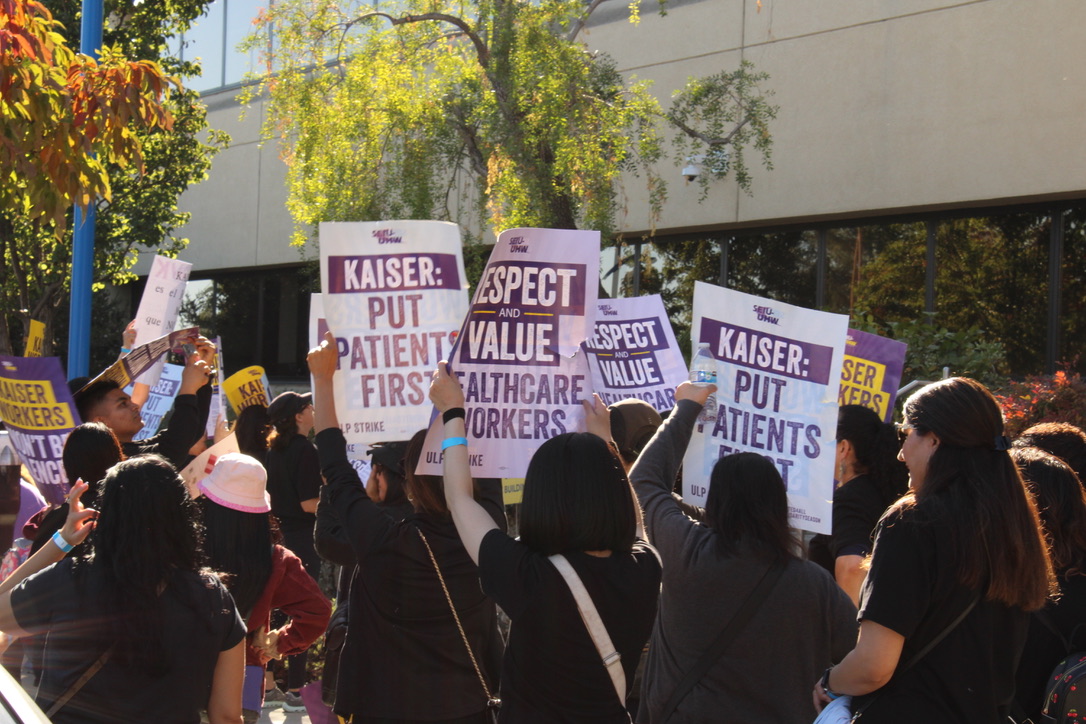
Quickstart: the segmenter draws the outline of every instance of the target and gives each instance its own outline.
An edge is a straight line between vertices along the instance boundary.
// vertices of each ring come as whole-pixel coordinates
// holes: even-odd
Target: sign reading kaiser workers
[[[585,429],[582,400],[591,398],[592,386],[585,354],[577,354],[581,343],[593,329],[599,281],[599,232],[590,231],[535,229],[513,229],[501,233],[481,278],[450,364],[464,388],[470,461],[473,477],[523,478],[530,459],[543,442],[562,433]],[[418,472],[422,474],[441,474],[442,423],[437,417],[429,430]]]
[[[887,423],[892,422],[897,391],[900,387],[907,345],[902,342],[857,330],[849,329],[847,339],[838,401],[840,405],[861,405],[872,409]]]
[[[59,359],[54,357],[25,358],[0,356],[0,416],[9,434],[9,439],[40,490],[50,503],[57,504],[64,502],[68,492],[68,483],[62,465],[63,448],[67,435],[80,422]]]
[[[429,424],[431,407],[427,399],[430,376],[437,363],[449,355],[468,305],[459,226],[451,223],[431,221],[386,221],[320,224],[322,300],[325,322],[336,338],[339,357],[334,383],[337,416],[349,445],[408,439]]]
[[[674,391],[677,385],[688,378],[688,372],[659,294],[639,297],[612,299],[598,302],[596,323],[592,336],[582,345],[587,354],[592,374],[593,388],[608,405],[630,398],[642,399],[661,413],[674,407]]]
[[[684,459],[684,499],[704,506],[711,471],[719,458],[737,452],[757,452],[775,463],[788,489],[790,520],[794,527],[820,533],[830,533],[838,394],[848,321],[848,316],[810,310],[699,282],[695,286],[692,336],[695,342],[707,342],[718,363],[717,417],[714,423],[698,423]]]

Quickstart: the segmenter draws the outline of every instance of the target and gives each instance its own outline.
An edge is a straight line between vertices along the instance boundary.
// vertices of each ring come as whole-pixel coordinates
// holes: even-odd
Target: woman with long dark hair
[[[404,459],[409,446],[400,441],[374,446],[371,472],[365,487],[346,455],[346,442],[337,421],[332,382],[339,354],[330,333],[320,347],[308,353],[316,406],[317,445],[328,489],[321,502],[332,507],[357,560],[349,587],[347,632],[340,659],[334,712],[355,723],[404,724],[439,722],[446,724],[484,724],[488,716],[488,693],[496,690],[502,648],[494,602],[480,590],[479,573],[444,506],[435,506],[434,486],[440,489],[440,481],[413,476],[416,459]],[[492,527],[505,527],[500,479],[480,480],[479,511]],[[406,511],[395,500],[405,492],[412,502]]]
[[[227,584],[247,628],[246,678],[253,682],[246,687],[245,716],[247,721],[256,721],[263,703],[264,665],[270,659],[302,653],[324,632],[331,612],[330,604],[297,556],[277,543],[270,515],[271,505],[265,488],[267,476],[264,468],[255,458],[239,453],[227,453],[218,459],[210,475],[199,483],[201,509],[205,528],[205,550],[208,562],[215,570],[227,575]],[[270,631],[270,613],[274,608],[289,616],[288,623]]]
[[[153,721],[198,722],[205,708],[211,724],[240,724],[245,630],[229,592],[213,574],[201,568],[200,527],[196,510],[180,477],[166,460],[157,456],[140,456],[114,465],[103,482],[92,540],[93,557],[61,560],[64,552],[87,537],[96,511],[83,508],[79,498],[88,488],[84,482],[73,487],[67,523],[0,588],[0,628],[9,633],[48,632],[43,675],[36,700],[47,711],[67,693],[72,697],[51,716],[53,722],[139,723]],[[77,681],[90,671],[91,676],[78,686]]]
[[[825,570],[804,559],[797,532],[790,527],[786,487],[774,463],[760,454],[740,453],[720,458],[711,472],[703,522],[699,523],[688,517],[670,491],[703,404],[713,387],[698,388],[686,381],[676,389],[676,407],[636,461],[630,476],[645,512],[646,527],[663,560],[663,582],[657,618],[649,648],[637,721],[648,724],[710,721],[726,711],[728,721],[808,722],[816,715],[805,688],[810,679],[851,650],[856,638],[855,608]],[[747,605],[754,607],[749,619],[730,634],[731,642],[721,654],[711,654],[715,641]],[[682,682],[703,659],[706,667],[695,685],[683,692]],[[746,602],[756,595],[757,606]]]
[[[234,423],[233,428],[240,452],[253,457],[260,461],[264,461],[268,448],[268,439],[272,430],[272,426],[268,416],[268,408],[260,404],[255,404],[242,409]]]
[[[507,536],[473,499],[466,434],[463,389],[442,361],[433,375],[429,396],[443,417],[445,439],[443,462],[445,500],[464,546],[479,568],[483,588],[511,618],[510,636],[502,668],[500,721],[521,723],[583,721],[620,724],[631,721],[625,703],[639,658],[655,616],[661,566],[655,551],[642,539],[639,508],[611,438],[607,408],[597,395],[593,404],[585,400],[589,432],[559,434],[543,443],[530,460],[524,484],[519,541]],[[607,666],[580,614],[575,596],[559,566],[569,566],[582,583],[611,642]]]
[[[861,593],[861,629],[855,649],[814,684],[813,697],[818,707],[841,694],[853,695],[853,709],[861,711],[865,724],[929,722],[933,724],[1005,722],[1014,689],[1015,668],[1028,630],[1028,612],[1041,608],[1056,589],[1056,580],[1034,504],[1009,453],[1000,407],[984,386],[968,378],[951,378],[926,386],[905,401],[901,458],[909,468],[911,492],[895,504],[878,525],[869,571]]]
[[[1086,494],[1077,475],[1065,461],[1038,448],[1018,447],[1017,441],[1012,456],[1036,502],[1060,586],[1060,596],[1031,617],[1026,645],[1019,663],[1016,680],[1015,699],[1019,707],[1015,720],[1041,722],[1040,711],[1048,678],[1058,662],[1071,651],[1078,651],[1086,647]]]
[[[809,544],[809,558],[830,571],[854,604],[858,604],[860,588],[866,575],[864,560],[871,551],[874,528],[886,509],[904,494],[908,487],[908,470],[897,458],[900,446],[894,426],[884,422],[872,409],[858,405],[844,405],[839,408],[836,433],[835,470],[836,487],[833,495],[831,535],[816,535]]]
[[[314,547],[314,533],[321,481],[320,466],[316,450],[308,438],[314,424],[314,408],[311,402],[311,395],[288,391],[277,396],[268,407],[269,431],[269,448],[264,459],[268,475],[267,489],[271,497],[272,510],[279,524],[284,546],[301,560],[308,574],[316,581],[320,576],[321,560]],[[299,690],[307,683],[308,653],[304,651],[288,657],[287,674],[287,691],[282,694],[285,711],[300,711],[304,709]],[[271,688],[270,693],[277,698],[281,695]]]

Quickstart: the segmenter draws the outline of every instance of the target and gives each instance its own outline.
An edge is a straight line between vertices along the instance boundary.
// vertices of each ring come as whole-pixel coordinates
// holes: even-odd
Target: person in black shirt
[[[1006,722],[1014,689],[1015,668],[1026,637],[1029,611],[1040,609],[1056,590],[1056,579],[1035,506],[1008,451],[1000,407],[985,386],[966,378],[949,378],[923,388],[906,401],[901,429],[904,438],[900,456],[909,469],[911,493],[897,502],[878,524],[869,573],[861,590],[860,633],[855,649],[814,684],[812,695],[817,709],[842,694],[853,695],[854,711],[861,710],[865,724],[993,724]]]

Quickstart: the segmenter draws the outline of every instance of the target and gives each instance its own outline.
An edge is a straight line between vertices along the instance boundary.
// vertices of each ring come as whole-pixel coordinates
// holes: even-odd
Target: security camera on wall
[[[702,171],[701,163],[705,157],[698,155],[692,156],[686,158],[687,165],[683,167],[681,174],[687,182],[693,182],[699,177]]]

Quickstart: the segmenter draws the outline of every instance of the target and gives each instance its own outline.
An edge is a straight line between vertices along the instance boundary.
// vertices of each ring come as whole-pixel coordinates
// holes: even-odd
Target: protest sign
[[[24,355],[26,357],[39,357],[42,355],[44,340],[45,326],[42,322],[35,320],[30,320]]]
[[[697,425],[684,460],[684,500],[704,506],[711,470],[720,457],[741,451],[762,454],[774,462],[787,485],[791,525],[818,533],[830,533],[838,394],[848,321],[847,316],[810,310],[699,282],[695,284],[692,342],[707,342],[718,363],[717,422]]]
[[[198,483],[210,474],[219,458],[226,453],[235,453],[240,452],[235,434],[230,432],[224,439],[204,450],[201,454],[197,456],[179,473],[187,488],[190,496],[194,499],[201,494],[198,488]]]
[[[418,221],[349,222],[320,224],[322,300],[326,324],[335,336],[339,353],[338,370],[333,378],[338,419],[349,445],[406,439],[429,424],[430,406],[427,401],[428,380],[437,362],[447,357],[468,307],[459,226],[446,222]]]
[[[470,311],[452,357],[452,371],[464,386],[470,463],[473,477],[519,478],[525,475],[530,458],[543,442],[562,433],[585,429],[582,400],[591,398],[591,381],[586,356],[578,350],[595,323],[599,270],[599,232],[590,231],[533,229],[513,229],[501,233],[477,288]],[[418,472],[425,474],[441,474],[441,422],[436,419],[428,434]]]
[[[199,327],[193,327],[175,331],[136,347],[129,353],[115,362],[85,385],[83,389],[101,380],[110,380],[117,383],[122,389],[126,388],[151,367],[164,358],[170,350],[182,351],[181,344],[194,342],[199,336]]]
[[[181,385],[181,378],[184,367],[176,364],[165,364],[158,381],[155,385],[150,388],[147,399],[140,408],[140,413],[145,426],[134,436],[132,440],[142,440],[153,436],[157,433],[163,418],[172,408],[173,404]],[[131,386],[125,390],[131,395]]]
[[[205,433],[208,438],[213,438],[216,432],[219,419],[225,419],[226,411],[226,404],[223,393],[224,369],[223,351],[220,337],[215,337],[212,341],[216,348],[214,373],[211,377],[212,395],[208,418],[205,429]]]
[[[596,323],[593,334],[583,345],[592,372],[593,388],[608,405],[630,398],[642,399],[661,413],[674,407],[674,390],[677,385],[688,378],[688,372],[659,294],[639,297],[611,299],[598,302]]]
[[[222,383],[222,388],[236,415],[250,405],[260,405],[267,406],[271,403],[270,384],[263,368],[259,366],[251,366],[232,375]]]
[[[155,256],[136,315],[135,324],[136,340],[140,341],[158,338],[173,331],[176,325],[178,312],[183,299],[192,264],[162,256]],[[150,386],[154,385],[162,371],[162,362],[156,364],[140,375],[139,382]]]
[[[892,422],[897,391],[900,387],[907,345],[901,342],[858,330],[849,329],[843,363],[841,383],[838,400],[840,405],[860,405],[871,408],[886,422]]]
[[[80,422],[59,359],[52,357],[25,358],[0,356],[0,417],[9,433],[9,439],[41,492],[50,503],[58,504],[64,501],[68,492],[68,482],[63,470],[62,457],[64,443],[69,433]]]

